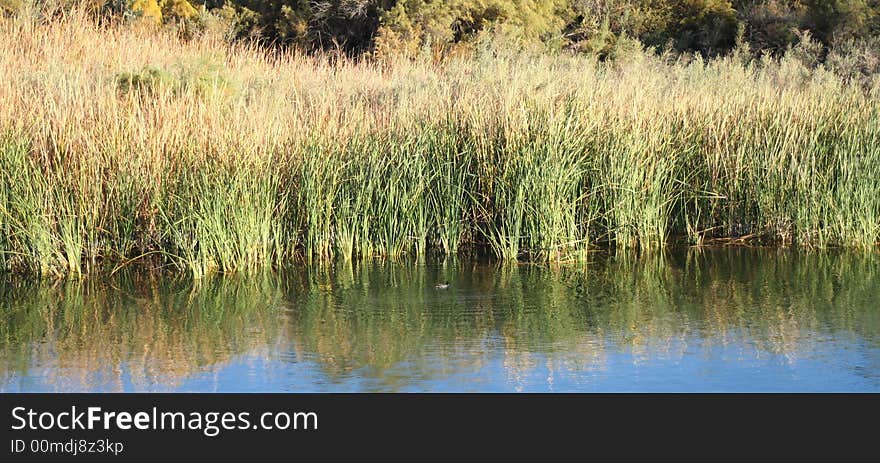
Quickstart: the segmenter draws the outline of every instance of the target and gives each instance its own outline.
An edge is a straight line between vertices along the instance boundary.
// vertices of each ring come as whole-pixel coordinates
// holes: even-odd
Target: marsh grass
[[[215,271],[230,272],[240,269],[253,272],[261,267],[276,264],[287,257],[292,248],[288,220],[288,196],[282,189],[278,171],[269,166],[227,165],[222,162],[206,160],[190,169],[176,171],[177,177],[169,180],[167,195],[160,203],[159,208],[161,235],[177,263],[199,277]]]
[[[821,67],[809,68],[794,58],[748,61],[735,56],[702,62],[639,54],[602,64],[584,56],[518,54],[495,48],[439,64],[405,61],[377,63],[266,51],[250,45],[230,45],[210,35],[182,42],[173,34],[132,25],[97,24],[75,12],[50,22],[11,17],[0,19],[0,40],[7,44],[0,56],[0,261],[4,270],[46,275],[78,275],[145,262],[173,265],[199,277],[215,272],[250,272],[304,260],[420,259],[431,253],[450,256],[484,247],[503,261],[579,261],[594,247],[650,252],[680,240],[697,245],[719,243],[874,248],[880,235],[880,90],[846,80]]]

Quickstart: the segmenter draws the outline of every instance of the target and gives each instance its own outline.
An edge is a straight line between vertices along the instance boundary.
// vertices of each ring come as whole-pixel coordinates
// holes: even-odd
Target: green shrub
[[[170,71],[154,66],[146,66],[137,71],[118,73],[115,78],[117,89],[123,94],[140,93],[152,95],[161,94],[166,92],[177,95],[191,93],[201,97],[218,97],[229,96],[237,91],[237,86],[228,78],[224,67],[210,58],[202,57],[191,62],[183,62],[175,64]]]
[[[144,92],[152,94],[175,89],[178,84],[177,79],[170,73],[162,69],[151,66],[146,66],[138,71],[118,73],[116,77],[117,87],[121,93]]]
[[[798,41],[797,33],[803,26],[806,10],[802,3],[786,0],[767,0],[765,1],[752,1],[744,2],[738,9],[739,16],[745,27],[743,39],[750,45],[751,49],[759,52],[766,51],[779,55],[791,44]]]
[[[512,40],[528,42],[540,41],[561,43],[562,31],[573,17],[570,2],[566,0],[539,1],[533,0],[485,0],[479,1],[455,0],[444,2],[435,2],[424,0],[402,0],[382,14],[380,27],[377,34],[376,50],[379,54],[400,53],[411,55],[425,45],[444,49],[455,48],[454,44],[470,43],[484,31],[495,29]]]

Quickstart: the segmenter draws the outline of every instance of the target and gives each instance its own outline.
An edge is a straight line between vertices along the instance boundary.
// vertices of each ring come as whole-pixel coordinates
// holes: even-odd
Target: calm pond
[[[767,391],[880,391],[880,257],[875,253],[811,253],[786,250],[719,249],[675,252],[662,256],[630,258],[600,256],[589,264],[558,267],[526,265],[501,266],[486,262],[459,261],[443,264],[367,264],[293,270],[271,275],[218,277],[196,283],[182,277],[139,273],[82,281],[40,282],[16,280],[0,282],[0,390],[8,392],[49,391]],[[449,280],[448,289],[436,289],[435,284]]]

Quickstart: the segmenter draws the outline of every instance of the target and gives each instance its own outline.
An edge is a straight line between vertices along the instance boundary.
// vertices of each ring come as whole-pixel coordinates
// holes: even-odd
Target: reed
[[[788,246],[874,248],[880,236],[880,79],[850,82],[823,68],[807,67],[795,58],[744,60],[738,54],[705,62],[640,53],[605,64],[586,56],[505,51],[497,46],[439,63],[400,60],[377,62],[268,51],[206,35],[184,42],[165,30],[130,24],[96,23],[75,11],[61,18],[3,17],[0,26],[0,166],[0,266],[7,271],[47,275],[79,275],[146,262],[175,265],[197,277],[286,265],[297,260],[421,259],[429,254],[454,255],[485,246],[501,260],[567,261],[581,259],[592,246],[649,252],[671,244],[758,243]]]

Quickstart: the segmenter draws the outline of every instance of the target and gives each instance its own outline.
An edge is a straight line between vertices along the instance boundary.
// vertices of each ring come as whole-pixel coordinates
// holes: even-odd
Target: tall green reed
[[[290,55],[267,56],[264,50],[200,40],[182,42],[170,35],[115,26],[97,29],[83,22],[27,24],[0,18],[0,40],[13,44],[0,63],[0,189],[0,265],[5,270],[46,275],[76,275],[143,262],[174,264],[197,276],[285,265],[302,258],[316,262],[422,258],[484,248],[502,260],[562,261],[582,258],[591,246],[651,252],[678,241],[694,244],[762,243],[814,247],[874,248],[880,238],[880,107],[876,92],[789,58],[748,62],[740,57],[677,63],[646,54],[607,64],[578,56],[494,52],[441,64],[404,61],[381,64]],[[169,69],[212,55],[207,70],[180,71],[171,86],[129,70]]]

